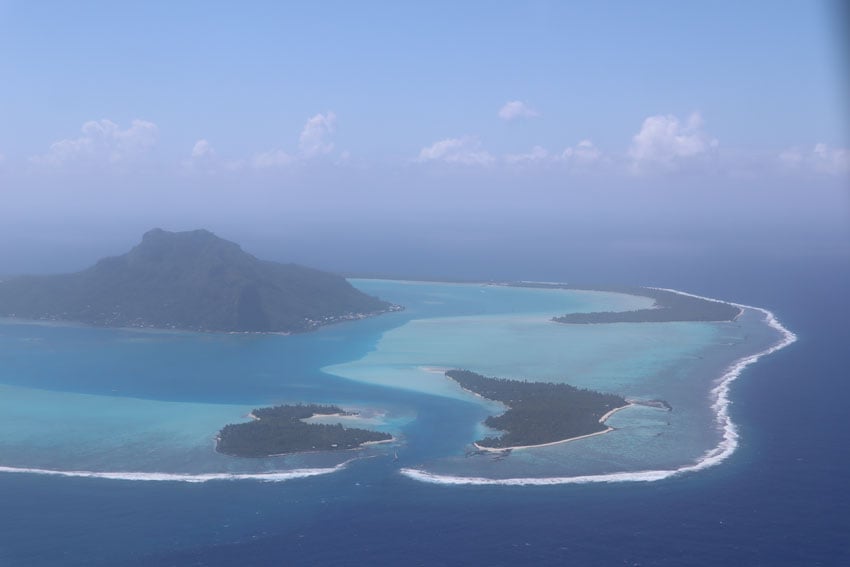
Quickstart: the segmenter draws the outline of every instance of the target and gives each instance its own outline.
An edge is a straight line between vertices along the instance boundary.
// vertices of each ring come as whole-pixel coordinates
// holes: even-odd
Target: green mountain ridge
[[[294,264],[283,264],[260,260],[245,252],[236,244],[218,237],[206,230],[176,232],[154,229],[144,234],[142,242],[124,255],[105,258],[81,272],[46,276],[19,276],[0,282],[0,315],[29,319],[69,321],[108,327],[143,327],[211,331],[272,332],[298,332],[311,330],[326,324],[378,314],[401,308],[358,291],[340,276]]]

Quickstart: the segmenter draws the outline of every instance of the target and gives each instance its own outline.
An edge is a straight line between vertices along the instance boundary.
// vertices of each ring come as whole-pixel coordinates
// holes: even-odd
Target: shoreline
[[[730,417],[728,408],[731,403],[729,395],[731,385],[746,368],[763,357],[774,353],[794,343],[797,339],[797,335],[782,325],[773,312],[768,309],[691,294],[668,288],[657,288],[684,295],[692,295],[697,298],[729,304],[744,310],[751,309],[764,314],[764,322],[782,335],[776,343],[760,351],[733,361],[715,381],[716,385],[709,393],[714,400],[710,407],[715,412],[715,422],[723,432],[721,439],[715,446],[707,450],[695,461],[674,469],[658,469],[557,477],[526,477],[502,478],[470,477],[432,473],[421,469],[406,468],[400,469],[400,474],[421,482],[444,485],[548,486],[553,485],[624,482],[654,482],[680,475],[703,470],[721,464],[737,450],[739,437],[737,427]]]
[[[490,399],[475,391],[467,389],[446,374],[452,368],[447,368],[445,372],[440,372],[441,375],[455,385],[461,390],[490,404],[500,406],[506,410],[507,412],[511,407],[501,401]]]
[[[436,284],[459,286],[492,287],[509,287],[525,289],[532,289],[586,293],[598,293],[636,297],[648,297],[629,291],[604,289],[582,284],[572,284],[565,282],[550,282],[527,280],[468,280],[444,278],[431,279],[398,277],[391,276],[381,277],[349,275],[344,275],[346,281],[353,280],[379,282],[383,281],[409,285]],[[633,290],[646,289],[664,289],[635,285]]]
[[[229,457],[244,458],[269,458],[284,457],[299,454],[360,450],[370,445],[376,445],[386,443],[392,443],[398,441],[397,437],[389,433],[375,430],[353,429],[367,433],[377,433],[390,436],[387,438],[360,442],[353,446],[343,447],[338,446],[344,441],[332,444],[328,447],[314,447],[298,450],[290,450],[277,453],[254,455],[236,454],[219,450],[222,439],[221,433],[231,425],[246,425],[262,421],[262,417],[253,412],[261,410],[253,410],[241,417],[253,420],[239,424],[229,424],[219,431],[214,438],[214,451]],[[315,418],[354,419],[360,419],[360,412],[349,412],[336,406],[337,411],[330,413],[314,413],[307,417],[297,418],[293,421],[299,421],[310,427],[321,427],[326,424],[311,423]],[[288,409],[295,406],[282,405],[264,409]],[[313,404],[312,408],[319,407]],[[340,424],[341,427],[346,428]]]
[[[504,447],[488,447],[480,445],[476,442],[472,443],[479,451],[493,452],[500,452],[527,449],[537,448],[557,445],[588,438],[608,433],[616,429],[609,426],[605,429],[600,431],[550,442],[540,444],[516,446]],[[630,402],[625,405],[612,409],[599,418],[599,423],[602,424],[614,414],[624,409],[635,406],[635,403]]]
[[[147,324],[131,325],[112,325],[57,318],[31,318],[8,315],[0,315],[0,324],[44,326],[45,327],[98,329],[155,334],[169,334],[180,335],[185,334],[216,335],[264,335],[289,336],[311,333],[327,327],[339,324],[369,319],[390,313],[404,312],[404,306],[393,304],[385,309],[376,311],[350,314],[342,316],[338,316],[326,321],[311,321],[310,326],[302,329],[266,331],[250,331],[173,327],[161,327]]]
[[[348,450],[355,450],[359,449],[368,445],[376,445],[396,442],[397,440],[396,436],[391,436],[390,439],[379,440],[373,441],[367,441],[362,443],[357,447]]]
[[[198,328],[162,327],[145,324],[122,326],[116,326],[55,318],[30,318],[5,315],[0,315],[0,324],[17,324],[56,327],[75,327],[159,334],[264,335],[291,336],[314,332],[333,325],[373,318],[390,313],[405,311],[405,306],[390,303],[385,309],[336,317],[326,321],[311,321],[311,325],[307,328],[284,331],[250,331],[218,330]],[[547,289],[561,291],[599,293],[637,297],[646,297],[634,292],[642,289],[651,289],[670,292],[699,299],[736,306],[740,308],[747,307],[735,303],[697,295],[668,288],[635,285],[633,290],[608,290],[587,285],[558,282],[523,280],[510,281],[496,280],[453,280],[448,278],[422,279],[389,276],[381,277],[344,275],[344,280],[385,281],[407,284],[437,284],[471,286],[488,286]],[[743,314],[742,308],[733,321]],[[608,323],[584,323],[588,324],[610,324]]]
[[[270,458],[287,457],[295,455],[313,454],[320,453],[328,453],[342,451],[357,451],[369,445],[375,445],[387,443],[391,443],[397,441],[397,437],[391,436],[390,439],[371,441],[364,442],[355,447],[348,448],[312,449],[308,451],[297,451],[282,453],[271,454],[258,457],[235,457],[238,458]]]
[[[643,470],[567,477],[529,478],[509,478],[503,479],[441,475],[422,470],[403,468],[400,474],[425,482],[444,484],[540,485],[603,482],[643,482],[661,480],[681,474],[702,470],[722,463],[737,449],[739,437],[737,427],[729,415],[728,407],[731,402],[729,397],[731,385],[749,365],[794,343],[797,339],[797,335],[782,325],[772,311],[763,308],[719,300],[665,288],[657,288],[684,295],[692,295],[701,299],[730,304],[740,308],[743,315],[748,309],[761,314],[764,323],[781,335],[775,343],[755,353],[747,355],[733,361],[713,379],[715,385],[709,391],[710,408],[715,414],[714,422],[722,433],[720,441],[695,460],[673,469]],[[261,475],[279,473],[210,473],[202,480],[183,480],[184,475],[169,473],[66,471],[0,466],[0,473],[7,472],[136,480],[170,480],[192,482],[204,482],[208,480],[229,478],[254,478],[262,480]],[[143,478],[134,475],[164,475],[170,478]],[[554,443],[567,442],[575,438]],[[142,329],[130,329],[138,332]]]
[[[111,471],[60,470],[35,468],[0,466],[0,473],[8,473],[29,474],[81,478],[91,478],[112,480],[170,482],[202,483],[218,480],[258,480],[264,482],[281,482],[295,479],[327,474],[340,471],[347,467],[349,463],[357,459],[350,459],[332,467],[322,468],[293,469],[286,471],[274,471],[255,473],[231,473],[227,472],[211,473],[177,473],[155,472]]]

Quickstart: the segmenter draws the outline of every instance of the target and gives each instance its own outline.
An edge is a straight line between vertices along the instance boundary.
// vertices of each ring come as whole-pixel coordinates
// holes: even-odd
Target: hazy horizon
[[[34,4],[0,1],[0,47],[14,56],[0,60],[5,87],[0,94],[0,273],[48,273],[81,269],[103,256],[125,252],[151,227],[179,230],[207,228],[265,259],[298,262],[341,271],[449,271],[439,260],[479,263],[489,244],[537,273],[554,271],[544,265],[561,243],[572,256],[650,254],[653,247],[769,254],[772,245],[800,255],[850,255],[850,131],[848,127],[846,34],[840,2],[723,3],[700,6],[663,3],[585,5],[556,3],[387,6],[379,3],[288,6],[260,2],[236,11],[194,2],[123,7],[92,1],[82,9],[55,3]]]
[[[850,565],[847,401],[850,387],[850,0],[640,0],[209,2],[0,0],[0,303],[7,317],[0,317],[0,565],[33,567],[205,565],[520,565],[749,566]],[[77,272],[132,249],[154,227],[173,232],[206,229],[262,260],[300,264],[338,275],[257,262],[212,239],[158,235],[131,257],[73,277],[13,277]],[[314,404],[334,407],[302,421],[295,418]],[[574,285],[487,285],[520,280]]]

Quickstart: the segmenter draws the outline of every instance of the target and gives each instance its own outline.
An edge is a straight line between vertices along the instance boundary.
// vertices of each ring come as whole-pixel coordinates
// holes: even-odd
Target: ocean
[[[192,453],[208,428],[224,419],[238,419],[258,401],[344,401],[367,410],[384,409],[376,418],[381,427],[406,433],[397,464],[381,448],[337,471],[279,482],[256,481],[154,482],[12,473],[0,474],[0,565],[517,565],[536,564],[565,565],[842,565],[850,562],[850,498],[846,490],[850,460],[844,403],[850,393],[847,315],[850,266],[831,257],[726,257],[724,266],[690,264],[688,270],[660,271],[657,281],[631,281],[624,272],[619,282],[659,285],[770,309],[799,341],[749,366],[731,386],[729,411],[740,436],[736,452],[717,466],[652,482],[615,482],[545,486],[453,486],[420,482],[399,473],[400,466],[459,469],[441,459],[461,440],[474,435],[488,408],[423,386],[405,390],[333,376],[316,368],[357,374],[351,363],[366,353],[382,365],[382,338],[405,342],[393,317],[413,317],[409,312],[366,321],[354,342],[345,325],[320,331],[322,340],[298,336],[283,348],[279,337],[206,337],[205,341],[69,327],[29,329],[35,354],[48,342],[54,367],[74,372],[48,371],[25,349],[2,351],[4,430],[11,432],[0,465],[58,468],[69,463],[88,471],[121,462],[123,470],[199,475],[221,470],[222,461]],[[87,416],[105,414],[102,403],[114,408],[110,427],[145,447],[167,446],[173,449],[144,456],[96,431],[102,420],[86,425]],[[235,364],[230,349],[239,350],[239,359],[280,363],[296,374],[284,387],[263,368]],[[51,415],[69,411],[72,404],[80,429],[42,435]],[[341,462],[336,458],[304,456],[288,464],[295,471],[330,470]],[[261,473],[275,463],[225,464],[229,474]],[[698,327],[690,338],[681,333],[680,355],[706,338]],[[29,404],[13,403],[22,388],[37,398]],[[470,316],[481,311],[472,296],[464,302]],[[170,425],[165,429],[152,428],[151,414]],[[239,381],[240,372],[263,378]],[[500,327],[484,322],[497,339]],[[109,378],[113,369],[122,369],[127,375]],[[494,361],[491,369],[505,368],[507,361]],[[464,313],[459,305],[442,315]],[[534,279],[536,274],[517,274],[516,279]],[[566,279],[553,270],[547,279]],[[430,309],[447,309],[435,301]],[[520,313],[535,312],[525,304]]]

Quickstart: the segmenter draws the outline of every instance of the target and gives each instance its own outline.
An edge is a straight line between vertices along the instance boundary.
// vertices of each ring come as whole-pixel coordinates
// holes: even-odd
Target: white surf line
[[[153,472],[106,472],[71,470],[67,471],[61,470],[0,466],[0,473],[17,473],[56,476],[138,481],[161,481],[195,483],[201,483],[218,480],[256,480],[264,482],[280,482],[289,480],[333,473],[343,469],[351,460],[329,468],[295,469],[288,471],[277,471],[262,473],[201,473],[197,474]]]
[[[783,335],[777,343],[758,353],[741,358],[730,365],[718,380],[718,384],[710,391],[714,400],[711,406],[716,416],[716,422],[723,432],[723,436],[717,446],[707,451],[693,464],[674,469],[662,470],[650,470],[582,476],[536,478],[532,477],[497,479],[481,477],[469,477],[449,475],[442,475],[418,469],[406,468],[401,469],[401,474],[418,481],[446,485],[505,485],[509,486],[575,484],[618,482],[647,482],[661,480],[685,473],[699,471],[719,464],[729,457],[737,449],[739,436],[735,425],[728,413],[730,385],[746,367],[756,362],[762,357],[773,353],[791,344],[797,340],[796,334],[784,327],[772,312],[767,309],[714,299],[666,288],[652,288],[710,301],[729,304],[744,309],[751,309],[764,313],[766,324]]]

